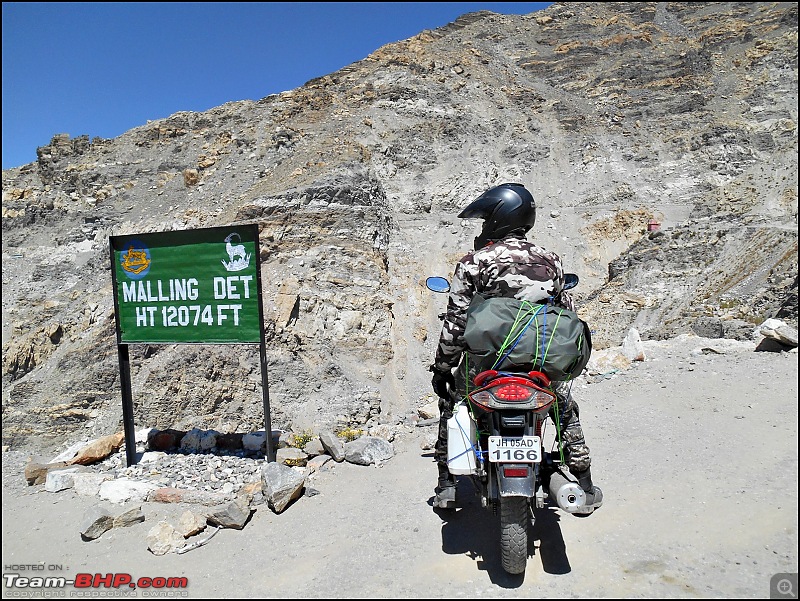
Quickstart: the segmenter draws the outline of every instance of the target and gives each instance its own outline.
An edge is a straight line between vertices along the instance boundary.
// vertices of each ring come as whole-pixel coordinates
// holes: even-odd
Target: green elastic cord
[[[584,339],[583,334],[580,334],[578,338],[577,346],[579,354],[583,350]],[[580,359],[580,355],[578,355],[570,365],[570,370],[571,372]],[[567,374],[567,378],[562,381],[570,381],[570,391],[572,384],[572,373]]]
[[[462,400],[466,402],[469,409],[472,410],[471,405],[469,401],[469,395],[470,383],[469,376],[468,357],[468,353],[464,353],[464,367],[465,371],[464,375],[465,385],[465,393]]]
[[[564,458],[563,448],[561,436],[560,417],[560,413],[558,403],[558,396],[556,393],[555,406],[556,431],[558,443],[559,455],[561,464],[563,465],[565,461]]]
[[[529,315],[533,314],[529,321],[532,320],[537,324],[536,317],[538,311],[534,310],[534,306],[527,301],[523,301],[519,308],[513,324],[507,336],[496,354],[498,358],[493,365],[491,369],[495,369],[500,361],[500,358],[504,355],[507,348],[512,345],[525,329],[527,328],[528,324],[517,330],[522,323]],[[537,343],[538,341],[538,327],[537,329]]]
[[[464,367],[465,371],[464,375],[465,385],[465,393],[463,397],[462,396],[462,401],[465,402],[469,412],[474,421],[476,421],[473,407],[471,402],[469,398],[470,382],[469,376],[468,353],[464,353]]]
[[[474,408],[469,398],[469,391],[470,381],[469,377],[468,354],[464,353],[465,381],[465,388],[466,392],[463,400],[465,401],[467,407],[471,417],[476,424],[476,434],[477,440],[480,440],[480,436],[487,433],[477,428],[478,421],[475,415]],[[476,449],[475,451],[478,464],[483,465],[483,457],[480,450]]]
[[[519,333],[515,334],[515,330],[519,325],[523,319],[522,314],[523,309],[526,309],[526,317],[530,311],[525,308],[527,303],[524,300],[517,312],[514,323],[512,325],[509,332],[497,353],[496,354],[498,358],[502,356],[507,348],[512,344],[512,340],[518,336]],[[497,366],[497,362],[492,366],[492,370]]]
[[[549,352],[549,348],[552,342],[554,336],[556,332],[558,324],[563,313],[563,310],[561,310],[558,315],[555,325],[552,328],[551,334],[549,340],[548,340],[546,349],[544,350],[544,354],[542,358],[542,364],[543,366]],[[537,330],[538,333],[538,327]]]

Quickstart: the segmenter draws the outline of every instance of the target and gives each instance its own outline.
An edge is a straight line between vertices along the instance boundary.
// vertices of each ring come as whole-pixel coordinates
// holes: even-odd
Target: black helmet
[[[536,214],[535,201],[531,194],[521,183],[505,183],[489,189],[459,213],[458,218],[479,218],[485,221],[480,235],[475,238],[474,246],[476,250],[485,246],[490,242],[497,241],[516,231],[523,235],[534,226]]]

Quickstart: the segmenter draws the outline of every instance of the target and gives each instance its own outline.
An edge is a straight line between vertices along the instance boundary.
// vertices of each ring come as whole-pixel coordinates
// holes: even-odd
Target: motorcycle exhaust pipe
[[[561,472],[556,471],[550,476],[549,487],[550,499],[554,499],[561,509],[569,513],[576,513],[581,512],[584,508],[586,500],[585,493],[578,483],[568,480]]]

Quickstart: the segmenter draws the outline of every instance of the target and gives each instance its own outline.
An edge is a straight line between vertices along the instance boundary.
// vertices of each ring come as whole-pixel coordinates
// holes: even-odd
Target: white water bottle
[[[467,406],[463,403],[459,403],[454,409],[453,416],[447,420],[448,446],[448,467],[451,474],[458,475],[473,474],[476,470],[476,425],[469,413]]]

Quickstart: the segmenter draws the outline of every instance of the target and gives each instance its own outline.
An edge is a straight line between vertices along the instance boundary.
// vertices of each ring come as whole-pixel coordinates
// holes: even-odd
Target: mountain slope
[[[618,344],[632,324],[647,338],[665,338],[710,324],[726,337],[745,337],[760,320],[777,315],[797,324],[797,7],[795,3],[566,3],[522,17],[473,12],[444,27],[378,49],[366,59],[293,90],[256,101],[231,102],[203,113],[184,112],[142,125],[112,140],[55,136],[32,164],[3,172],[3,439],[12,446],[55,441],[65,436],[104,434],[119,427],[121,415],[107,236],[247,222],[259,224],[274,426],[297,428],[392,423],[405,418],[429,391],[427,367],[433,356],[444,299],[423,289],[425,275],[449,275],[454,262],[470,248],[476,225],[455,219],[456,212],[487,187],[507,180],[524,182],[537,198],[538,220],[530,238],[563,256],[566,269],[580,274],[581,314],[591,323],[597,348]],[[134,345],[131,350],[137,427],[196,427],[245,431],[263,426],[257,349],[251,347]],[[649,221],[659,222],[660,231],[647,232]]]

